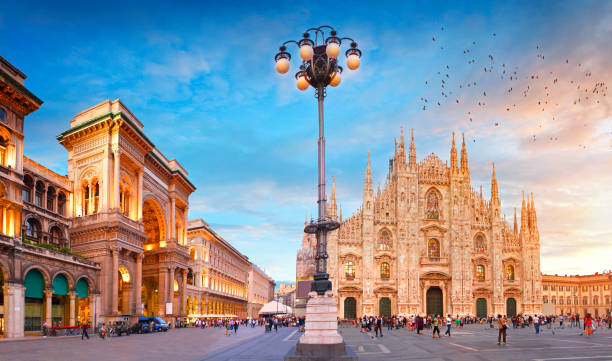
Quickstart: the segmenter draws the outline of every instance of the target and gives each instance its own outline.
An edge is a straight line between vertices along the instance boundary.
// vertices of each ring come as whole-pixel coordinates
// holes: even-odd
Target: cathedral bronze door
[[[426,297],[426,311],[427,315],[432,315],[434,314],[439,315],[443,314],[443,297],[442,290],[438,287],[430,287],[427,292]]]
[[[516,300],[513,298],[509,298],[507,299],[506,310],[506,316],[508,317],[512,317],[516,316],[517,311],[516,310]]]
[[[477,317],[482,318],[487,317],[487,304],[486,299],[482,298],[478,298],[476,302],[476,313]]]
[[[391,302],[389,298],[385,297],[380,299],[379,304],[379,315],[385,317],[390,317],[391,315]]]
[[[355,298],[351,297],[347,297],[344,301],[344,319],[355,319],[356,317],[356,302]]]

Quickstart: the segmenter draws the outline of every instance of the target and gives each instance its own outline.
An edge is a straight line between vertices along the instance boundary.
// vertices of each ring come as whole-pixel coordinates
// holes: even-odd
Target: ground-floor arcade
[[[190,320],[209,318],[235,318],[246,319],[248,315],[248,308],[247,299],[217,292],[211,292],[194,287],[188,286],[188,295],[186,299],[186,317]]]

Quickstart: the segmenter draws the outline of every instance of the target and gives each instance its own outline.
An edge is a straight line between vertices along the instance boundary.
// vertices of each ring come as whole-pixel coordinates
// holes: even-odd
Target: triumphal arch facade
[[[56,138],[68,151],[68,177],[74,186],[71,212],[74,216],[70,230],[72,251],[101,264],[101,300],[99,308],[100,320],[110,320],[143,315],[162,316],[168,319],[185,315],[185,293],[189,256],[187,241],[187,217],[189,204],[188,197],[196,189],[189,180],[187,171],[174,159],[168,160],[143,133],[143,125],[120,100],[107,100],[77,114],[70,122],[70,128]]]

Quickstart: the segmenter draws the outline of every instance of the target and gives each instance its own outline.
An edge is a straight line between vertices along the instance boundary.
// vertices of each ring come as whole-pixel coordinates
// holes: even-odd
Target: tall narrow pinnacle
[[[332,176],[332,189],[330,198],[335,201],[336,199],[336,195],[335,180],[335,176]]]
[[[514,209],[514,227],[513,232],[514,230],[514,236],[516,237],[518,234],[517,217],[516,206]]]
[[[457,152],[455,144],[455,134],[453,131],[452,136],[452,144],[450,156],[451,158],[451,173],[454,173],[458,171],[457,158]]]
[[[367,163],[366,172],[366,181],[365,179],[366,185],[369,185],[371,189],[372,181],[372,176],[370,158],[370,152],[368,151]]]
[[[399,168],[402,169],[405,167],[406,160],[405,147],[403,131],[403,127],[401,127],[401,131],[400,140],[398,151],[398,158],[397,160]]]
[[[460,169],[462,173],[468,173],[468,163],[466,146],[464,134],[462,132],[462,143],[461,158],[460,162],[461,166],[461,169]]]
[[[409,147],[409,168],[412,170],[416,170],[416,148],[414,142],[414,133],[412,128],[411,130],[411,141]]]
[[[492,171],[491,190],[491,201],[496,200],[494,201],[498,201],[499,200],[498,195],[498,186],[496,178],[494,161],[492,165]]]

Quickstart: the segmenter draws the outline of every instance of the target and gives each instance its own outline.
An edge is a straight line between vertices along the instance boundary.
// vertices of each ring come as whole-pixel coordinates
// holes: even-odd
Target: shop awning
[[[80,298],[88,298],[88,284],[86,280],[82,278],[77,282],[76,287],[77,297]]]
[[[28,272],[26,276],[24,281],[25,291],[25,298],[32,298],[43,299],[43,288],[44,282],[42,274],[38,270],[34,269]]]
[[[56,295],[67,295],[68,288],[67,283],[67,281],[64,275],[60,274],[54,278],[53,283],[53,294]]]

